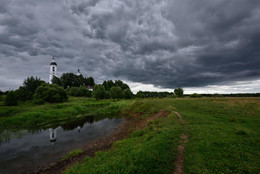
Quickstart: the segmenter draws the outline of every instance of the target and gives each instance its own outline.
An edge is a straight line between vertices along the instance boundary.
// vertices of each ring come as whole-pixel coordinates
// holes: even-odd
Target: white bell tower
[[[54,55],[52,58],[52,62],[50,64],[50,73],[49,80],[49,84],[52,84],[52,80],[53,76],[56,76],[57,78],[57,63],[55,61]]]
[[[78,68],[77,76],[80,76],[81,74],[79,69]]]

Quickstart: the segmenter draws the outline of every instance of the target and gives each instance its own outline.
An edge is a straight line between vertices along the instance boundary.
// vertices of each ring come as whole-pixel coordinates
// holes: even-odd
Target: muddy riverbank
[[[41,173],[52,174],[56,174],[60,173],[66,169],[68,167],[73,165],[77,162],[79,162],[85,158],[87,156],[95,157],[94,156],[97,151],[105,151],[111,148],[111,147],[115,142],[123,139],[129,136],[132,132],[136,130],[142,129],[147,126],[147,122],[158,118],[167,116],[170,113],[166,111],[162,111],[152,115],[145,119],[139,119],[139,116],[143,113],[136,113],[133,115],[126,117],[122,123],[111,133],[104,137],[87,144],[83,147],[82,148],[84,152],[74,157],[65,160],[50,164],[46,166],[41,167],[36,170],[30,170],[22,171],[23,174]]]

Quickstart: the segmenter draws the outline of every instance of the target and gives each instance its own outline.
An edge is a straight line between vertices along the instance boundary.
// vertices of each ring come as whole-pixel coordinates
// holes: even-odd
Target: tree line
[[[33,101],[35,104],[52,103],[64,102],[68,100],[68,95],[78,97],[93,97],[97,99],[124,99],[122,98],[129,99],[134,96],[132,92],[127,84],[120,80],[116,80],[115,82],[111,80],[105,81],[101,84],[95,84],[94,77],[89,77],[87,78],[80,75],[79,76],[72,73],[65,73],[59,78],[55,76],[52,80],[52,84],[49,84],[37,77],[29,77],[23,81],[23,85],[18,88],[17,90],[13,90],[4,92],[0,91],[0,95],[6,95],[4,100],[6,105],[17,105],[19,101],[25,102],[26,101]]]
[[[148,98],[179,97],[188,96],[193,98],[208,97],[260,97],[260,93],[250,93],[228,94],[199,94],[195,93],[188,95],[184,95],[184,90],[181,88],[174,89],[174,92],[160,92],[142,91],[138,91],[135,96],[127,84],[120,80],[111,80],[105,81],[101,84],[95,84],[94,77],[89,77],[87,78],[80,75],[79,76],[72,73],[65,73],[59,78],[55,76],[52,80],[53,84],[49,84],[37,77],[28,77],[18,89],[4,92],[0,91],[0,96],[6,95],[4,100],[6,105],[17,105],[19,100],[23,102],[30,100],[37,104],[42,104],[47,102],[52,103],[64,102],[68,100],[68,96],[83,97],[93,97],[98,100],[103,99],[112,99],[117,100],[121,99],[142,98]],[[3,100],[2,97],[0,97],[0,100]]]

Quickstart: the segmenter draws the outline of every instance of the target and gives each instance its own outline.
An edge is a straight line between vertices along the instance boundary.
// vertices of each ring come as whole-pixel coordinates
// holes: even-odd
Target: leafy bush
[[[201,98],[202,96],[202,95],[195,93],[194,93],[190,95],[190,97],[195,98]]]
[[[104,81],[102,84],[105,88],[106,91],[111,91],[109,90],[113,87],[120,87],[122,90],[129,89],[129,86],[127,84],[120,80],[116,80],[114,83],[112,80],[107,80],[109,81]]]
[[[62,86],[62,84],[61,79],[55,76],[53,76],[52,81],[51,79],[52,84],[56,84],[60,86]]]
[[[105,91],[105,97],[103,98],[107,99],[110,99],[110,92],[109,91]]]
[[[42,84],[42,85],[38,87],[33,97],[36,104],[42,104],[46,102],[53,103],[63,102],[68,100],[68,97],[66,91],[61,87],[55,84]]]
[[[161,98],[166,97],[174,97],[174,93],[172,92],[163,92],[147,91],[138,91],[136,95],[137,98],[152,98],[157,97]]]
[[[46,83],[39,78],[37,77],[33,78],[35,77],[28,77],[28,78],[24,80],[23,85],[24,87],[28,92],[35,93],[36,90],[41,84]]]
[[[124,98],[126,99],[130,99],[134,96],[133,95],[132,91],[128,88],[129,89],[125,89],[123,92]]]
[[[95,85],[94,78],[92,77],[87,77],[89,78],[84,77],[81,75],[79,75],[79,76],[72,73],[65,73],[60,77],[60,81],[62,85],[65,89],[69,87],[79,87],[83,85],[88,86],[94,87],[93,86]]]
[[[5,99],[5,105],[10,106],[14,106],[18,105],[17,99],[14,93],[14,91],[9,91]]]
[[[67,88],[66,91],[68,95],[78,97],[91,97],[91,91],[89,91],[86,87],[82,86],[80,87],[75,87]]]
[[[174,92],[177,97],[182,97],[184,92],[185,91],[181,88],[176,88],[178,89],[174,89]]]
[[[123,98],[123,92],[121,88],[122,87],[112,87],[110,90],[110,96],[114,99],[119,99]]]
[[[32,100],[33,96],[33,93],[28,91],[25,87],[20,86],[19,89],[15,90],[14,93],[17,99],[17,100],[21,101]]]
[[[214,97],[222,97],[222,94],[215,93],[211,96]]]
[[[92,96],[98,100],[100,99],[104,99],[106,95],[105,89],[103,85],[96,85],[95,84],[94,89],[92,93]]]

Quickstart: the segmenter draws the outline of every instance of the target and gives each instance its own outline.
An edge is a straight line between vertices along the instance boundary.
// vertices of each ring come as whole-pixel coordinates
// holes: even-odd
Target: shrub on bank
[[[42,85],[38,87],[33,97],[34,101],[34,103],[38,104],[42,104],[47,102],[51,103],[55,103],[64,102],[68,100],[68,97],[66,91],[61,87],[55,84],[42,84]]]
[[[10,106],[14,106],[18,105],[17,99],[13,91],[9,91],[5,99],[5,105]]]
[[[202,95],[195,93],[194,93],[190,95],[190,97],[195,98],[201,98],[202,96]]]
[[[21,101],[32,100],[33,96],[33,93],[28,91],[25,87],[21,86],[20,85],[19,89],[15,90],[14,93],[17,99],[17,100]]]
[[[110,96],[114,99],[119,99],[123,98],[123,92],[121,88],[122,87],[112,87],[110,90]]]
[[[94,89],[92,93],[92,96],[95,98],[97,99],[95,100],[104,99],[106,95],[105,89],[103,85],[96,85],[95,84]]]
[[[125,89],[123,92],[123,95],[125,99],[129,99],[133,98],[133,94],[131,90],[128,88],[129,89]]]
[[[105,91],[105,95],[104,99],[110,99],[111,98],[110,93],[109,91]]]
[[[80,87],[75,87],[67,88],[66,91],[68,95],[78,97],[91,97],[91,91],[89,91],[86,87],[82,86]]]

